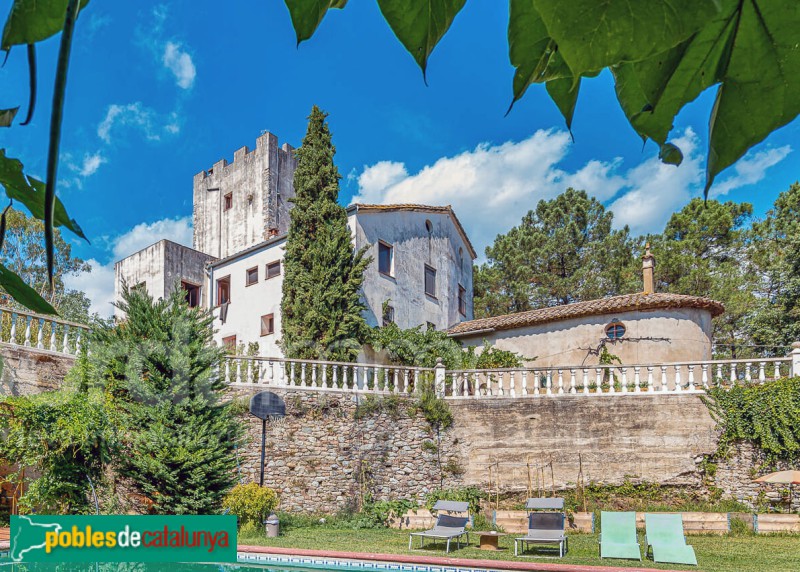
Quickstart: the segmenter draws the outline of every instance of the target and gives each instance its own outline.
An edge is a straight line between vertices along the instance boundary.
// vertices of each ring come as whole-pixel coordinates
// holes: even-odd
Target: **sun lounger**
[[[437,512],[437,521],[432,529],[421,532],[410,533],[409,538],[409,549],[412,549],[413,536],[419,536],[421,541],[420,548],[424,547],[424,538],[431,538],[438,540],[446,541],[446,552],[449,552],[451,540],[456,539],[457,544],[457,548],[460,548],[460,537],[466,535],[466,543],[469,544],[469,537],[466,528],[469,521],[469,516],[458,516],[442,513],[460,513],[466,515],[469,506],[467,502],[447,501],[437,501],[432,510]]]
[[[602,511],[601,516],[601,534],[599,538],[600,558],[612,558],[641,560],[641,548],[637,537],[635,512],[610,512]]]
[[[652,551],[652,557],[654,562],[698,565],[693,546],[687,545],[682,522],[682,516],[678,514],[645,514],[647,555]]]
[[[526,536],[514,538],[514,552],[515,556],[519,555],[518,545],[522,542],[522,552],[531,544],[557,544],[559,549],[559,556],[562,557],[568,550],[568,539],[564,532],[564,521],[565,517],[564,513],[550,512],[544,513],[530,513],[529,518],[528,530]]]

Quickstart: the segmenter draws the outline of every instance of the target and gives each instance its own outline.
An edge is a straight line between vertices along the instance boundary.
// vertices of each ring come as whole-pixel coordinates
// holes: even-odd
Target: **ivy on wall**
[[[726,389],[720,387],[711,389],[705,402],[722,432],[720,436],[718,454],[725,455],[732,444],[738,441],[749,441],[759,447],[766,455],[766,462],[771,465],[780,460],[795,462],[800,461],[800,377],[778,379],[764,384],[739,385]]]

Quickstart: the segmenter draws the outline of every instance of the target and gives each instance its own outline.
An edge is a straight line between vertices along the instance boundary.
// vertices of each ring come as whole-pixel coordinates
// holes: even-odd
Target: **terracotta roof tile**
[[[707,298],[667,293],[636,293],[538,309],[529,311],[461,322],[448,330],[451,335],[458,336],[485,330],[503,330],[587,316],[606,314],[628,311],[676,308],[695,308],[708,310],[713,317],[724,313],[724,307],[721,303]]]

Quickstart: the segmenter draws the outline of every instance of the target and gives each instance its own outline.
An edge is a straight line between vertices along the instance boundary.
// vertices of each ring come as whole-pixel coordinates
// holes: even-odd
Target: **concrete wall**
[[[279,490],[284,510],[336,512],[366,491],[377,499],[418,498],[441,486],[475,485],[483,489],[494,489],[499,469],[501,493],[526,492],[528,485],[527,461],[533,466],[552,461],[556,488],[575,486],[581,454],[585,481],[620,485],[626,477],[671,485],[701,486],[700,459],[716,449],[714,422],[697,395],[614,396],[592,399],[576,396],[529,399],[466,400],[449,402],[456,422],[453,428],[443,433],[440,449],[444,471],[437,462],[437,452],[430,447],[437,439],[425,420],[402,404],[392,412],[384,408],[355,420],[356,396],[334,392],[322,393],[276,390],[287,402],[287,417],[268,425],[266,484]],[[260,421],[249,417],[248,440],[240,455],[244,477],[257,481],[260,455]],[[232,391],[241,399],[248,399],[257,389],[238,388]],[[489,478],[489,465],[494,465],[492,482]]]
[[[261,247],[253,249],[246,255],[222,262],[214,266],[211,276],[211,284],[215,331],[214,338],[219,345],[224,337],[236,335],[237,343],[250,343],[255,342],[259,344],[259,355],[275,357],[283,355],[277,343],[280,338],[281,318],[280,312],[283,278],[283,263],[285,238],[271,240]],[[225,323],[220,320],[220,309],[215,298],[217,280],[230,276],[231,298]],[[265,336],[261,336],[260,316],[273,314],[275,322],[275,333]],[[277,261],[281,261],[281,275],[267,280],[266,265]],[[249,286],[246,283],[246,271],[254,266],[258,269],[258,283]]]
[[[121,300],[122,284],[125,280],[130,288],[144,283],[148,293],[156,299],[166,297],[181,280],[200,286],[200,302],[202,306],[207,306],[208,289],[205,274],[205,265],[215,259],[211,256],[168,240],[162,240],[120,261],[115,264],[115,300]],[[119,317],[123,314],[115,307],[115,315]]]
[[[245,146],[234,152],[234,160],[230,164],[223,159],[214,164],[212,168],[195,175],[193,183],[193,202],[194,248],[218,258],[223,258],[258,244],[269,237],[269,229],[276,228],[282,234],[288,230],[290,204],[287,200],[294,196],[293,177],[297,162],[292,147],[285,143],[279,147],[277,137],[269,132],[257,138],[256,147],[252,152]],[[224,198],[229,192],[232,196],[232,208],[224,209]]]
[[[706,360],[711,358],[711,331],[712,318],[709,311],[702,309],[683,308],[674,309],[624,312],[586,317],[540,324],[522,328],[477,334],[457,338],[464,344],[470,346],[482,346],[484,338],[498,348],[517,352],[529,359],[526,364],[542,366],[580,365],[594,365],[598,363],[598,348],[605,337],[605,327],[614,319],[618,319],[627,328],[622,340],[606,342],[608,351],[620,358],[623,364],[659,363]]]
[[[367,246],[374,261],[366,271],[363,295],[368,309],[366,319],[370,326],[381,325],[384,302],[388,301],[394,308],[395,322],[404,329],[432,323],[439,329],[446,329],[461,321],[472,319],[473,309],[472,259],[468,248],[449,215],[444,214],[397,210],[381,212],[362,212],[350,215],[350,226],[355,229],[356,248]],[[380,240],[393,247],[394,268],[391,277],[378,272],[378,244]],[[436,297],[426,296],[424,289],[425,264],[436,269]],[[458,285],[466,289],[466,315],[459,314],[458,301]],[[425,221],[430,221],[432,231],[427,230]]]
[[[58,389],[61,385],[66,374],[72,367],[75,361],[74,357],[55,352],[33,348],[23,348],[0,342],[0,356],[3,364],[2,375],[0,375],[0,397],[14,395],[28,395]]]

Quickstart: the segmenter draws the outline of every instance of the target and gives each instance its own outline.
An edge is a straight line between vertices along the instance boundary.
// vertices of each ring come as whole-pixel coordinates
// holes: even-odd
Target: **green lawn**
[[[762,536],[746,535],[724,536],[704,536],[689,536],[688,541],[695,549],[699,564],[698,570],[711,572],[800,572],[800,536]],[[370,529],[354,530],[319,527],[290,528],[277,539],[267,539],[262,536],[245,536],[239,538],[239,544],[263,545],[298,548],[400,554],[415,554],[444,555],[444,548],[408,551],[408,532],[387,529]],[[694,569],[677,565],[658,565],[649,561],[599,560],[596,534],[575,534],[570,536],[570,552],[562,560],[550,557],[522,558],[526,561],[557,562],[591,565],[635,566],[655,568]],[[513,541],[506,537],[500,540],[504,550],[496,552],[479,550],[473,546],[452,551],[450,556],[466,558],[513,560]]]

